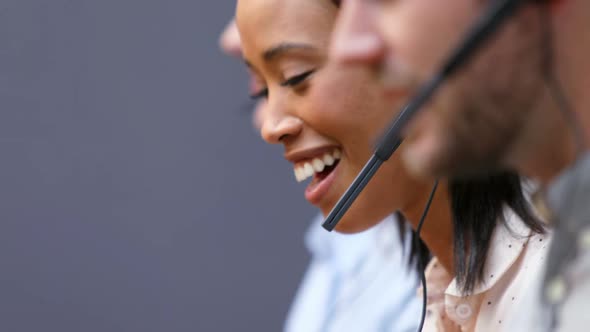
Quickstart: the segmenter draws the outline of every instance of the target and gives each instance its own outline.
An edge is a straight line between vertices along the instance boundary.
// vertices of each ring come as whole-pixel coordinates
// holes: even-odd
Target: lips
[[[341,157],[341,153],[340,149],[336,148],[332,151],[328,151],[312,159],[305,161],[297,163],[294,167],[294,174],[297,182],[301,182],[317,174],[322,174],[325,170],[334,166],[339,161]]]
[[[381,65],[378,72],[378,79],[387,99],[398,99],[407,97],[409,92],[410,88],[414,86],[416,82],[414,81],[413,77],[404,65],[394,59],[388,58]]]
[[[382,77],[381,84],[385,99],[397,101],[402,100],[408,97],[409,93],[408,86],[409,86],[409,82],[402,79],[398,79],[395,75],[387,75]]]
[[[294,170],[295,177],[298,182],[302,182],[310,178],[312,178],[305,191],[305,197],[311,204],[318,205],[329,189],[335,177],[335,172],[340,161],[343,152],[338,148],[332,148],[330,149],[322,149],[310,155],[308,154],[306,159],[301,159],[295,163]]]

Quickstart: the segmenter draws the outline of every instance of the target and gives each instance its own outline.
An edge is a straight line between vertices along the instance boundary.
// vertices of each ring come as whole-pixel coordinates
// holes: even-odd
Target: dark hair
[[[522,219],[523,223],[536,233],[545,233],[544,224],[534,216],[524,195],[520,177],[515,172],[503,172],[498,174],[465,180],[461,179],[451,180],[449,186],[454,233],[453,255],[454,259],[454,271],[457,283],[465,295],[472,292],[476,284],[484,280],[484,269],[493,233],[496,227],[500,225],[508,227],[504,212],[505,207],[511,208],[516,215]]]
[[[466,296],[472,292],[476,284],[484,280],[484,269],[494,230],[499,225],[509,227],[505,218],[505,207],[511,208],[516,215],[521,218],[524,224],[536,233],[545,233],[544,224],[534,216],[524,195],[520,177],[514,172],[503,172],[492,175],[468,179],[455,179],[450,181],[449,188],[454,237],[453,243],[454,274],[460,289]],[[408,259],[408,264],[421,274],[431,257],[429,250],[423,241],[413,231]],[[404,216],[398,211],[397,215],[399,224],[402,243],[404,243],[406,231],[409,226]]]
[[[411,230],[411,235],[410,250],[407,256],[408,258],[408,264],[411,268],[415,268],[418,273],[422,273],[432,256],[428,248],[421,238],[417,236],[416,232],[412,228],[403,214],[399,210],[396,214],[399,229],[400,239],[405,251],[406,235],[408,230]]]

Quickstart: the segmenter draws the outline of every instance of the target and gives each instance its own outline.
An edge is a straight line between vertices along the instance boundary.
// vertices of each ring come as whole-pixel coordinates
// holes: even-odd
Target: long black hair
[[[471,294],[476,284],[484,280],[484,269],[491,243],[491,238],[496,227],[500,226],[509,227],[505,215],[505,207],[510,208],[533,233],[545,233],[544,224],[532,213],[529,203],[524,194],[521,179],[515,172],[503,172],[495,174],[467,180],[451,180],[448,189],[450,195],[454,237],[453,242],[454,272],[458,285],[464,294]]]
[[[448,190],[450,195],[453,230],[453,253],[454,273],[457,283],[463,294],[467,295],[471,293],[476,285],[484,280],[484,270],[494,231],[498,226],[509,227],[506,218],[506,208],[510,208],[532,232],[541,234],[545,232],[544,224],[534,215],[526,198],[520,176],[513,172],[502,172],[496,174],[467,179],[450,179]],[[421,274],[432,256],[423,241],[413,233],[410,249],[407,262]],[[403,215],[398,211],[397,215],[401,234],[405,234],[408,225]]]
[[[403,214],[400,211],[396,212],[396,217],[399,229],[400,239],[405,251],[405,244],[407,240],[406,236],[408,231],[411,231],[411,235],[407,262],[410,267],[415,269],[420,274],[423,272],[432,256],[428,248],[421,238],[416,233],[412,228]]]

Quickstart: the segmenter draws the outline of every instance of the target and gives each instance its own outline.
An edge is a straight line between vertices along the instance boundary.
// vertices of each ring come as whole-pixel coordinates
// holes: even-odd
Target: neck
[[[523,138],[520,147],[516,145],[513,165],[521,172],[545,184],[549,183],[571,165],[576,159],[578,151],[577,147],[581,145],[586,150],[590,145],[590,96],[588,89],[590,82],[590,36],[586,31],[590,31],[590,3],[586,0],[569,0],[560,3],[551,8],[553,20],[553,29],[554,73],[568,102],[571,114],[565,114],[559,108],[548,89],[543,93],[544,97],[539,100],[535,111],[523,133]],[[565,118],[573,115],[573,121]]]
[[[565,93],[571,104],[571,110],[575,117],[575,121],[580,131],[580,137],[575,137],[577,143],[582,143],[584,149],[590,148],[590,97],[588,90],[590,83],[590,42],[590,3],[586,0],[571,0],[563,2],[563,8],[556,9],[555,28],[555,43],[556,73],[563,86]],[[569,127],[571,137],[573,135],[573,128]]]
[[[450,204],[447,193],[448,192],[446,183],[441,182],[438,188],[422,227],[420,236],[430,250],[432,254],[436,256],[447,271],[452,274],[454,270],[453,267],[453,230],[450,207]],[[415,230],[417,227],[427,202],[430,192],[429,192],[410,206],[401,211]]]
[[[542,96],[537,102],[537,106],[533,109],[523,130],[511,150],[510,160],[508,164],[514,167],[521,173],[543,183],[548,183],[575,159],[575,146],[572,134],[568,124],[559,110],[554,107],[546,107],[554,104],[549,92],[546,88]]]

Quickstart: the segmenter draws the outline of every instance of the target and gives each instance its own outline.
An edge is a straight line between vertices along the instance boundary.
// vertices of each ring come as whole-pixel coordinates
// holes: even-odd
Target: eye
[[[305,81],[305,80],[315,72],[315,70],[310,70],[300,74],[292,77],[286,80],[280,84],[281,86],[286,87],[294,87]]]
[[[250,95],[250,99],[254,100],[267,99],[269,91],[264,82],[258,75],[251,71],[248,86]]]
[[[268,96],[268,88],[264,88],[250,95],[250,98],[254,100],[266,99]]]

